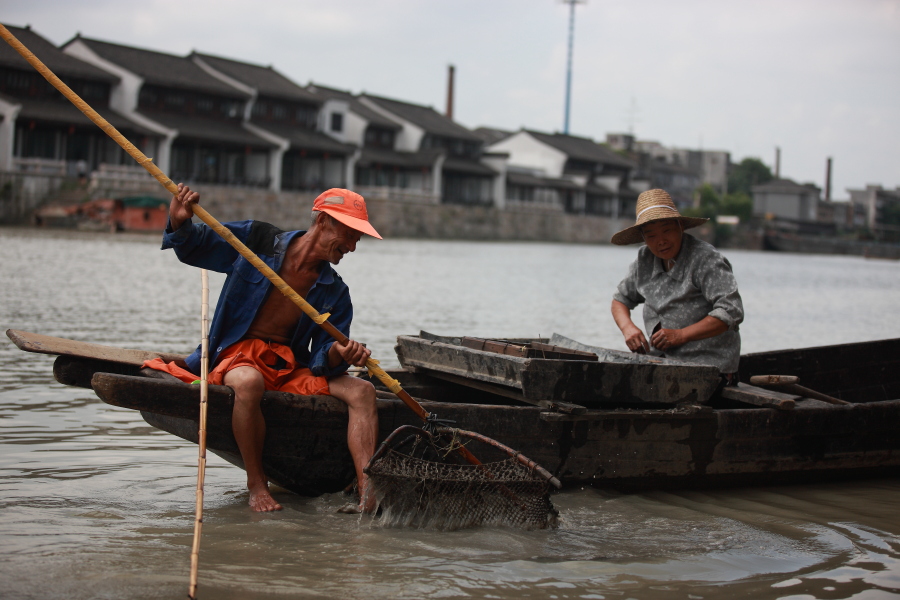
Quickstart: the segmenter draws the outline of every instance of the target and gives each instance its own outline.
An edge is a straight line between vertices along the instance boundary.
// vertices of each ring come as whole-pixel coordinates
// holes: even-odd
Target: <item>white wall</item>
[[[562,177],[567,156],[562,152],[538,140],[525,131],[521,131],[486,148],[487,152],[500,152],[509,154],[508,166],[526,168],[548,177]]]
[[[11,171],[13,167],[15,125],[18,114],[23,106],[0,99],[0,115],[2,115],[2,121],[0,121],[0,170],[5,171]]]

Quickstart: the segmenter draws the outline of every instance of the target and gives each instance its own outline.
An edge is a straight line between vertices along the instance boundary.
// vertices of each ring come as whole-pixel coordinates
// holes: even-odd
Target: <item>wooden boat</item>
[[[744,384],[712,397],[705,405],[688,401],[665,407],[566,409],[526,405],[502,395],[404,369],[391,374],[431,412],[511,446],[541,464],[568,485],[590,484],[627,490],[765,484],[876,476],[900,473],[900,339],[889,340],[744,355],[741,360],[740,377],[744,383],[754,374],[795,375],[807,386],[849,403],[839,405]],[[57,355],[53,374],[61,383],[94,389],[103,402],[139,411],[148,423],[192,442],[197,442],[199,387],[159,378],[140,369],[140,362],[160,354],[100,346],[10,330],[8,334],[20,349]],[[263,459],[272,481],[298,493],[311,495],[342,490],[354,477],[346,440],[346,410],[342,403],[329,397],[267,392],[262,405],[268,428]],[[212,452],[239,466],[241,462],[231,431],[232,390],[223,386],[210,386],[208,445]],[[382,438],[402,424],[417,424],[417,418],[401,402],[382,388],[379,392],[378,407]]]

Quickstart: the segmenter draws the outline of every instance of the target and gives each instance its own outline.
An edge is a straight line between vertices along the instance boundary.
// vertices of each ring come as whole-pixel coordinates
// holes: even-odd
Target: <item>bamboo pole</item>
[[[204,485],[205,481],[207,429],[209,359],[208,350],[208,343],[209,321],[208,316],[209,294],[208,271],[202,268],[201,273],[202,294],[201,305],[201,373],[200,385],[201,389],[199,429],[198,434],[199,450],[194,533],[191,556],[191,565],[188,597],[192,600],[196,600],[196,595],[198,583],[199,555],[203,516]]]

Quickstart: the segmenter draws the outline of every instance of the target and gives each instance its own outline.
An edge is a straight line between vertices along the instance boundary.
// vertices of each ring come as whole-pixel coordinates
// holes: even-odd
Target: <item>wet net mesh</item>
[[[453,452],[439,451],[431,444],[431,452],[425,452],[427,458],[415,457],[415,447],[421,447],[423,439],[415,439],[413,451],[389,449],[372,461],[365,471],[369,474],[370,493],[374,493],[381,511],[381,524],[385,526],[403,526],[449,530],[478,526],[507,526],[528,529],[540,529],[556,526],[557,514],[550,500],[550,485],[546,479],[513,457],[480,465],[454,464]]]

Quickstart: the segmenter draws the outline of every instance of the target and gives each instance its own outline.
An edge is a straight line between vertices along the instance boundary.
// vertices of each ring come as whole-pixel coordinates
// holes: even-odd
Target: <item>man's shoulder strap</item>
[[[268,223],[257,221],[253,221],[250,228],[250,232],[246,243],[247,247],[256,254],[262,254],[268,256],[275,256],[275,250],[276,237],[284,231]]]

